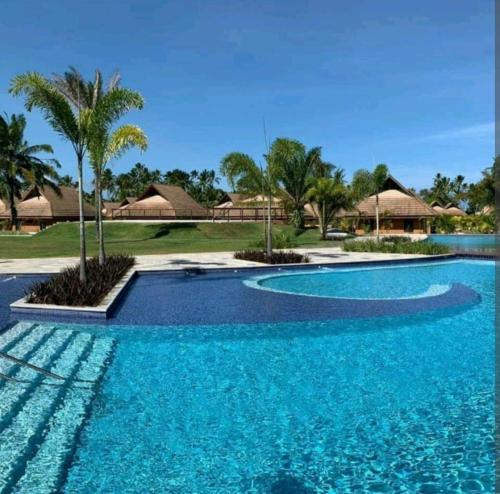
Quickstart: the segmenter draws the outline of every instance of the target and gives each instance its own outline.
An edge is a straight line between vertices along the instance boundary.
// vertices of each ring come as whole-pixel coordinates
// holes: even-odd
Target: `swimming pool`
[[[428,237],[429,241],[449,246],[452,249],[457,252],[475,252],[489,254],[494,254],[496,249],[497,240],[498,240],[496,235],[484,234],[433,234]]]
[[[109,326],[58,324],[58,330],[73,330],[117,340],[113,360],[105,375],[71,465],[67,467],[64,492],[272,493],[395,492],[493,492],[494,468],[494,263],[464,260],[419,265],[355,268],[313,273],[273,271],[207,274],[193,277],[162,275],[138,277]],[[419,312],[356,316],[356,305],[344,305],[344,315],[324,316],[327,306],[337,304],[339,292],[350,300],[357,295],[415,296],[431,285],[463,285],[478,296],[452,306],[419,305]],[[272,291],[257,289],[244,283],[266,275]],[[169,314],[176,313],[183,324],[157,324],[159,317],[151,312],[155,303],[163,320],[172,321]],[[344,281],[333,289],[324,277],[336,277]],[[290,303],[290,317],[280,323],[273,315],[283,315]],[[296,298],[304,305],[292,305]]]

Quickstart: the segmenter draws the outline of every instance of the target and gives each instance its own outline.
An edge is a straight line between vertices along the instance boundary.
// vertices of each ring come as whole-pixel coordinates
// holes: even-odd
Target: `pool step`
[[[95,382],[94,386],[90,386],[85,382],[77,382],[68,390],[62,407],[54,414],[49,423],[49,431],[33,459],[28,463],[25,473],[16,486],[15,492],[21,494],[29,494],[35,491],[39,494],[47,494],[58,492],[64,480],[64,473],[72,458],[75,448],[75,439],[80,431],[89,412],[96,386],[104,372],[113,351],[114,341],[110,339],[94,340],[93,348],[89,357],[81,366],[76,379]]]
[[[3,381],[0,391],[0,493],[15,492],[56,492],[64,478],[65,467],[71,460],[77,436],[90,409],[91,402],[97,390],[97,386],[109,363],[114,345],[114,340],[107,338],[98,338],[82,332],[57,329],[36,325],[28,327],[11,328],[13,339],[18,339],[10,346],[9,354],[21,358],[29,357],[29,362],[66,378],[63,382],[41,374],[34,370],[0,358],[0,367],[20,382]],[[8,341],[3,338],[2,342],[9,348]]]

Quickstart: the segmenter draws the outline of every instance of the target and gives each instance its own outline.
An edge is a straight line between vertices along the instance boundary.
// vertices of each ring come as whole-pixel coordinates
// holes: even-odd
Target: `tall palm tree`
[[[298,141],[284,138],[278,138],[272,144],[269,153],[269,160],[272,162],[283,190],[292,206],[292,216],[291,221],[295,228],[300,229],[304,228],[304,206],[306,202],[306,196],[309,186],[309,182],[315,171],[319,171],[319,173],[327,173],[327,167],[322,167],[321,156],[321,150],[318,146],[307,151],[304,145]]]
[[[313,202],[316,213],[318,215],[321,238],[325,241],[328,226],[341,209],[348,210],[352,208],[354,203],[352,194],[350,190],[345,184],[342,171],[337,170],[333,178],[328,178],[322,177],[313,180],[307,194],[307,198]]]
[[[101,179],[103,171],[111,160],[116,159],[123,155],[127,150],[133,147],[137,147],[144,151],[147,147],[147,138],[143,131],[139,127],[132,125],[124,125],[111,132],[109,127],[111,122],[105,123],[105,121],[96,119],[93,123],[89,141],[89,151],[90,163],[95,172],[95,187],[98,192],[96,196],[97,200],[96,207],[98,225],[99,261],[100,265],[103,265],[105,261],[105,253],[102,214],[102,194]]]
[[[41,152],[53,154],[53,149],[49,144],[29,145],[24,136],[26,125],[26,118],[21,114],[10,116],[0,116],[0,186],[7,196],[10,210],[10,229],[18,229],[16,201],[21,195],[22,188],[27,185],[49,186],[58,191],[56,180],[58,178],[55,167],[59,167],[59,163],[54,159],[44,160],[35,155]]]
[[[243,153],[233,152],[226,155],[221,161],[220,172],[227,180],[232,190],[243,194],[268,196],[268,214],[267,229],[265,226],[266,248],[266,253],[269,258],[272,254],[272,237],[271,214],[270,204],[272,196],[278,189],[277,182],[276,171],[268,154],[266,157],[266,167],[264,168],[258,165],[250,156]]]
[[[379,193],[382,192],[384,185],[387,180],[389,173],[387,165],[383,164],[378,164],[372,173],[372,177],[373,191],[375,195],[376,201],[376,230],[377,242],[380,238],[380,222],[379,199]]]
[[[94,141],[94,149],[97,141],[104,139],[104,135],[109,133],[112,126],[126,113],[132,109],[142,109],[144,101],[141,95],[135,91],[120,87],[121,75],[117,72],[113,73],[106,86],[103,82],[102,72],[96,69],[94,81],[86,81],[82,74],[71,66],[68,72],[55,76],[55,83],[58,88],[72,105],[82,104],[87,110],[91,110],[88,139]],[[104,168],[99,164],[100,160],[91,160],[91,164],[94,174],[94,183],[95,187],[94,194],[96,207],[102,200],[102,196],[100,184]],[[100,231],[103,222],[99,220],[101,214],[96,208],[96,235],[98,240],[103,238]]]
[[[36,72],[28,72],[17,76],[11,81],[10,92],[15,95],[25,95],[25,107],[30,111],[34,108],[38,108],[52,128],[72,145],[76,156],[78,179],[80,229],[80,282],[85,283],[87,278],[86,273],[86,256],[85,225],[83,203],[83,160],[87,150],[88,130],[92,111],[86,104],[87,92],[80,88],[75,89],[76,100],[70,101],[59,86],[56,79],[49,79]],[[67,77],[71,80],[71,73],[67,73]]]
[[[379,194],[381,193],[389,175],[389,171],[387,165],[383,164],[378,164],[372,172],[365,169],[361,169],[355,172],[351,184],[351,189],[352,197],[356,203],[369,196],[375,195],[376,205],[376,232],[377,240],[379,240],[380,213],[379,208]]]

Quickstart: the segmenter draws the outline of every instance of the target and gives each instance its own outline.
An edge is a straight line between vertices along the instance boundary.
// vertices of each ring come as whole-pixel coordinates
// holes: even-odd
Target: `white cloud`
[[[436,133],[417,139],[420,141],[430,142],[431,141],[440,141],[451,140],[461,138],[493,138],[495,131],[495,123],[493,122],[477,124]]]

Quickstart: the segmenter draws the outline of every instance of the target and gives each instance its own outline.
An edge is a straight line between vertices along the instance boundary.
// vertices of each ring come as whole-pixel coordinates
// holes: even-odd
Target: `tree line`
[[[110,164],[134,147],[145,151],[149,142],[142,128],[132,124],[118,124],[129,111],[142,109],[145,101],[138,91],[122,87],[120,73],[115,73],[105,82],[99,69],[89,80],[71,66],[66,72],[48,77],[36,72],[29,72],[13,77],[9,90],[12,95],[23,97],[27,111],[38,110],[55,133],[70,143],[75,155],[76,181],[69,175],[59,176],[60,163],[53,158],[41,158],[39,154],[53,155],[53,148],[47,144],[30,145],[24,137],[26,122],[24,115],[0,116],[0,197],[6,198],[11,212],[11,227],[16,226],[16,201],[29,185],[51,186],[57,193],[63,185],[77,186],[79,192],[80,226],[80,280],[86,281],[86,244],[83,205],[86,198],[96,205],[96,224],[99,243],[99,263],[105,263],[105,254],[102,215],[102,202],[104,198],[118,201],[128,196],[138,196],[150,183],[160,183],[180,186],[204,207],[214,207],[225,194],[219,186],[220,181],[215,171],[209,169],[186,171],[175,169],[164,173],[138,162],[129,172],[113,175]],[[270,209],[272,196],[282,196],[290,212],[290,220],[298,230],[304,228],[304,205],[311,202],[316,209],[322,235],[340,209],[348,209],[366,196],[376,195],[376,228],[378,236],[379,226],[378,196],[389,173],[386,164],[379,164],[372,171],[361,169],[354,174],[351,183],[346,183],[344,170],[323,160],[320,146],[308,149],[298,140],[277,137],[263,156],[263,165],[245,153],[233,151],[221,158],[220,171],[235,192],[267,196]],[[499,161],[498,156],[492,165],[484,170],[480,182],[468,185],[461,174],[453,179],[437,173],[431,188],[420,190],[421,197],[428,202],[437,201],[444,206],[449,203],[465,204],[469,212],[478,212],[495,202],[495,175]],[[89,194],[84,191],[83,174],[85,163],[93,172],[93,191]],[[271,239],[270,220],[266,236]]]

